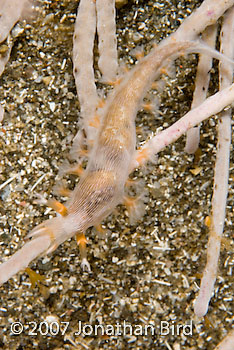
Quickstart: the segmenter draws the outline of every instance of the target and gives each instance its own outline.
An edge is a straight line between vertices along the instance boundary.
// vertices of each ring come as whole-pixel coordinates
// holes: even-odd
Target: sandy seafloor
[[[65,242],[51,255],[33,262],[30,267],[46,277],[40,287],[32,288],[27,273],[20,273],[0,287],[0,349],[31,349],[174,349],[213,349],[231,328],[234,320],[233,283],[232,269],[234,264],[233,245],[234,220],[233,207],[234,178],[233,157],[230,162],[229,193],[224,233],[225,238],[220,257],[219,270],[214,293],[206,319],[194,317],[193,306],[205,262],[208,230],[203,221],[210,212],[214,163],[216,150],[215,117],[203,124],[199,158],[189,155],[183,151],[184,137],[159,154],[157,162],[135,173],[135,177],[144,178],[147,196],[145,216],[134,225],[130,225],[125,208],[121,206],[102,223],[108,234],[102,236],[93,229],[88,231],[88,257],[92,270],[91,275],[81,271],[79,253],[75,239]],[[31,228],[54,214],[52,210],[34,203],[35,192],[40,192],[52,195],[59,167],[68,153],[72,136],[76,133],[79,110],[72,70],[72,33],[78,1],[64,1],[40,0],[41,8],[35,20],[25,26],[22,22],[17,30],[22,32],[15,40],[10,60],[1,78],[0,97],[6,111],[0,131],[0,183],[12,179],[0,192],[0,234],[1,261],[5,260],[22,245],[24,238]],[[137,46],[144,46],[148,53],[153,39],[158,41],[177,28],[182,21],[201,1],[131,0],[117,12],[118,50],[122,65],[130,65],[135,62],[130,50]],[[160,113],[148,114],[142,111],[138,114],[137,121],[139,143],[158,129],[169,125],[189,110],[194,86],[194,75],[197,62],[195,57],[177,62],[176,73],[172,78],[164,78],[164,87],[158,94],[160,101]],[[192,324],[192,334],[173,334],[172,326]],[[12,335],[11,328],[12,322],[19,322],[23,325],[22,334]],[[95,327],[98,323],[108,327],[109,334],[95,334]],[[211,93],[217,90],[217,72],[212,68]],[[169,335],[163,335],[159,328],[163,320],[170,328]],[[142,334],[146,325],[154,326],[155,334]],[[125,334],[112,334],[111,325],[116,332],[118,324]],[[74,184],[75,178],[71,176],[67,178],[70,188]],[[82,334],[75,334],[79,329],[79,322],[85,327]],[[45,323],[54,321],[53,327],[47,331]],[[199,167],[201,171],[195,176],[190,170]],[[57,332],[56,323],[61,328],[57,335],[51,335]]]

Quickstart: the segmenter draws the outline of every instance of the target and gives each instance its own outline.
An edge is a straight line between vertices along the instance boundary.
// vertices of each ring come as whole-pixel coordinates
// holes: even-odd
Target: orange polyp
[[[144,56],[144,52],[142,51],[140,51],[136,53],[135,56],[137,60],[139,60],[143,58]]]
[[[137,200],[137,198],[128,196],[125,196],[124,201],[124,205],[128,208],[130,208],[134,206]]]
[[[205,327],[208,328],[214,329],[215,327],[209,318],[205,315],[204,318]]]
[[[62,185],[58,187],[57,186],[56,190],[58,194],[65,197],[69,197],[71,193],[71,191],[64,186]]]
[[[87,244],[87,240],[84,234],[82,233],[78,233],[76,236],[77,243],[80,247],[80,245],[85,245]]]
[[[152,112],[154,108],[153,104],[149,102],[150,103],[145,103],[142,105],[143,109],[144,109],[149,112]]]
[[[78,164],[78,165],[71,168],[68,173],[71,174],[81,176],[83,174],[84,170],[81,164]]]
[[[156,90],[158,87],[158,82],[154,82],[151,84],[151,88]]]
[[[138,152],[136,159],[136,160],[139,164],[140,166],[142,163],[142,162],[148,159],[148,149],[146,148],[144,149],[143,149],[139,151]]]
[[[101,224],[97,225],[94,226],[97,231],[102,234],[105,234],[106,232],[105,228],[104,230],[103,227],[102,228]]]
[[[142,127],[138,126],[136,126],[135,130],[136,128],[136,133],[138,133],[138,134],[143,132],[143,131]]]
[[[95,115],[93,119],[93,121],[92,119],[89,123],[89,126],[96,127],[94,128],[99,128],[100,124],[100,117],[97,115]]]
[[[166,75],[168,75],[168,70],[164,67],[163,66],[160,70],[160,73]]]
[[[129,68],[126,66],[124,66],[123,71],[123,73],[127,74],[129,72]]]
[[[124,197],[124,201],[123,203],[127,208],[129,215],[130,222],[132,222],[132,223],[139,219],[144,213],[144,209],[143,198],[142,196],[138,196],[134,197],[130,196],[126,196]]]
[[[109,81],[108,84],[113,86],[120,85],[121,81],[122,83],[122,78],[119,78],[114,81]]]
[[[206,216],[205,221],[204,219],[204,224],[208,227],[212,226],[211,225],[211,220],[210,216]]]
[[[79,155],[83,157],[88,155],[88,150],[83,148],[82,147],[79,151]]]
[[[76,240],[79,247],[81,257],[82,261],[84,258],[85,260],[87,255],[86,248],[87,240],[84,234],[83,233],[79,233],[77,234],[76,235]]]
[[[88,242],[84,234],[82,233],[77,233],[76,238],[77,243],[78,245],[82,244],[86,244]]]
[[[135,179],[128,178],[126,182],[125,181],[125,186],[131,186],[137,183],[139,180],[133,180]]]
[[[81,176],[83,174],[84,170],[81,164],[80,164],[76,167],[75,172],[75,174]]]
[[[105,105],[105,99],[103,98],[101,98],[98,103],[97,108],[103,108]]]
[[[58,213],[63,216],[67,216],[67,209],[65,205],[54,199],[50,199],[47,201],[47,205],[53,209]]]
[[[25,271],[29,276],[30,281],[33,288],[38,284],[39,286],[39,283],[45,279],[45,277],[37,273],[30,268],[26,268]]]

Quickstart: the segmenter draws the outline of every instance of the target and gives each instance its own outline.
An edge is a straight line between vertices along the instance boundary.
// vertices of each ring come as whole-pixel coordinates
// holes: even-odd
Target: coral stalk
[[[211,116],[216,114],[220,112],[234,101],[234,83],[223,90],[216,93],[208,98],[199,106],[190,111],[186,114],[180,119],[171,126],[161,132],[157,135],[153,137],[147,142],[142,146],[140,150],[136,151],[136,160],[140,158],[140,165],[143,165],[147,160],[151,158],[156,154],[175,141],[190,129],[190,128],[195,126]],[[133,165],[136,169],[139,165],[138,161]]]
[[[115,80],[118,66],[117,55],[116,27],[115,20],[115,0],[96,0],[97,20],[98,43],[99,55],[98,65],[102,73],[102,77],[103,81],[109,82]]]
[[[98,97],[95,82],[93,63],[93,52],[94,40],[96,29],[96,11],[95,2],[92,0],[81,0],[78,9],[73,40],[73,69],[78,97],[80,102],[81,114],[81,125],[84,129],[88,140],[92,139],[92,131],[93,127],[89,125],[91,120],[94,116],[98,101]]]
[[[205,99],[207,94],[210,78],[210,69],[212,68],[212,64],[213,60],[211,56],[204,54],[200,54],[197,69],[196,79],[195,82],[195,86],[191,108],[192,109],[196,107],[202,103]],[[195,153],[199,145],[200,135],[200,127],[199,126],[192,128],[187,132],[186,139],[185,152],[190,154]],[[208,45],[213,48],[215,47],[216,38],[217,34],[217,26],[216,24],[206,28],[202,35],[203,41]]]
[[[207,261],[201,283],[199,294],[195,304],[195,313],[199,316],[204,316],[207,311],[209,301],[211,297],[217,273],[219,255],[225,217],[225,212],[228,189],[229,163],[231,139],[231,109],[222,113],[218,123],[218,140],[214,179],[212,205],[212,215],[210,232],[207,251]],[[234,53],[234,45],[232,40],[234,33],[234,6],[225,14],[220,38],[221,44],[221,52],[225,54],[228,57],[232,58]],[[226,62],[221,62],[219,76],[220,84],[220,90],[229,87],[233,79],[233,67]]]
[[[221,342],[215,349],[216,350],[233,350],[234,344],[234,328]]]
[[[14,25],[21,19],[25,17],[32,11],[33,5],[33,1],[31,0],[1,0],[0,3],[0,43],[4,41],[6,39]]]

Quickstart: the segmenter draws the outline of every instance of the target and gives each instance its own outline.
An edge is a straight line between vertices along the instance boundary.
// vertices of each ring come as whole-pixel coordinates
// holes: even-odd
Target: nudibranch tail
[[[21,249],[14,254],[5,262],[0,265],[0,286],[20,271],[25,269],[30,263],[34,259],[41,255],[48,254],[55,250],[59,245],[76,234],[78,230],[77,222],[75,224],[72,215],[68,217],[64,217],[60,216],[47,220],[43,223],[35,227],[26,237],[28,240]]]
[[[43,235],[29,241],[19,250],[15,254],[10,257],[10,259],[0,265],[0,286],[7,281],[16,274],[20,271],[25,269],[29,264],[33,260],[40,255],[46,251],[47,251],[51,243],[50,237],[47,235]]]

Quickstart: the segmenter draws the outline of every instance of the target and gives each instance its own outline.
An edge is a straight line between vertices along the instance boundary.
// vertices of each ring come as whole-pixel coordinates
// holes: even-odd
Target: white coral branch
[[[216,350],[233,350],[234,344],[234,328],[221,342],[215,349]]]
[[[93,51],[96,28],[96,11],[95,2],[92,0],[81,0],[78,9],[73,40],[73,71],[75,79],[76,87],[81,109],[82,126],[86,133],[88,140],[92,139],[92,131],[93,127],[89,126],[90,122],[94,116],[98,100],[97,89],[96,89],[93,65]]]
[[[216,93],[208,98],[199,106],[190,111],[186,114],[180,119],[171,126],[156,135],[143,145],[140,150],[136,151],[136,160],[143,154],[145,154],[144,159],[142,159],[141,166],[145,162],[163,149],[167,146],[175,141],[190,129],[190,128],[195,126],[211,116],[216,114],[222,111],[226,107],[234,102],[234,84],[233,84],[223,90]],[[134,165],[135,169],[140,165],[136,162]]]
[[[231,138],[231,109],[222,113],[218,126],[218,140],[214,179],[212,205],[212,216],[210,233],[207,252],[207,263],[203,275],[200,289],[198,297],[195,303],[195,312],[198,316],[202,316],[206,314],[210,298],[212,294],[217,272],[221,240],[225,217],[225,212],[228,189],[229,165]],[[232,58],[234,53],[234,45],[232,40],[234,33],[234,6],[225,14],[220,38],[221,44],[221,52],[225,54],[228,57]],[[226,63],[222,62],[220,65],[220,71],[219,75],[220,83],[220,90],[228,87],[231,83],[233,79],[233,67]]]
[[[103,81],[109,82],[115,80],[118,66],[117,55],[116,27],[115,20],[115,0],[96,0],[97,18],[98,45],[100,56],[98,62],[99,67],[103,75],[102,77]]]
[[[212,68],[212,64],[213,60],[211,56],[204,54],[200,54],[197,70],[196,78],[195,82],[195,86],[191,108],[192,109],[196,107],[202,103],[205,99],[207,94],[210,78],[210,69]],[[200,137],[200,127],[199,126],[192,128],[187,132],[186,139],[185,152],[190,154],[195,153],[199,145]],[[202,40],[208,45],[213,48],[215,47],[216,38],[217,34],[217,24],[207,27],[202,35]]]

